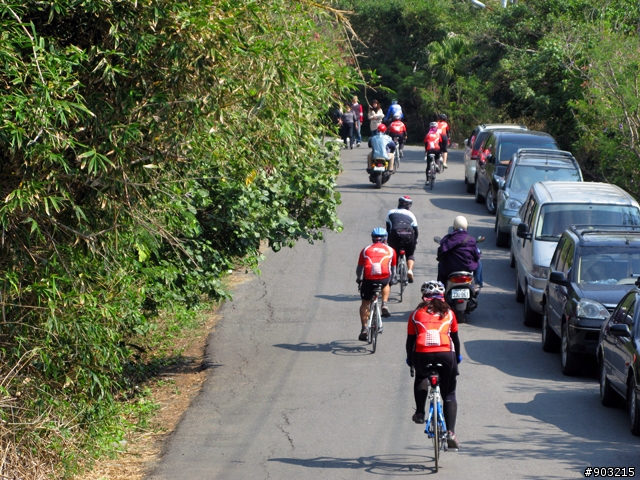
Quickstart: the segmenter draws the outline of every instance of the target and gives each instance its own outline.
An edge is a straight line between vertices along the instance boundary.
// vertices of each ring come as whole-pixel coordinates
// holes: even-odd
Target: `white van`
[[[548,280],[550,263],[558,241],[563,232],[572,225],[588,226],[593,225],[640,225],[640,206],[632,196],[617,186],[605,183],[589,182],[539,182],[532,186],[524,203],[516,216],[509,222],[512,226],[511,237],[511,266],[516,268],[516,300],[524,303],[524,324],[528,326],[540,325],[543,293]]]

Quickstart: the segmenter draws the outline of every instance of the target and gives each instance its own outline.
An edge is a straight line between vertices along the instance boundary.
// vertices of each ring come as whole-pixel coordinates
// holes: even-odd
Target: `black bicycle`
[[[400,287],[400,303],[403,299],[403,293],[408,284],[408,274],[407,263],[406,259],[405,250],[399,250],[399,258],[397,266],[398,274],[398,280]]]
[[[430,190],[433,190],[434,185],[436,176],[436,159],[434,154],[428,154],[427,158],[424,159],[427,161],[426,177],[426,181],[425,185],[430,187]]]

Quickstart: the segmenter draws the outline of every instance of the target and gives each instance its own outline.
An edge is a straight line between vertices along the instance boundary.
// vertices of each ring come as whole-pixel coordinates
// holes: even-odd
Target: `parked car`
[[[583,181],[582,175],[579,165],[571,153],[557,150],[552,150],[527,148],[518,150],[507,167],[504,180],[498,177],[498,185],[495,230],[496,234],[496,245],[500,247],[509,247],[511,227],[509,222],[517,213],[524,201],[531,186],[535,183],[542,181]]]
[[[566,376],[580,373],[586,356],[595,356],[600,332],[603,324],[623,296],[629,291],[640,276],[640,227],[618,226],[573,226],[562,234],[550,263],[550,273],[543,297],[542,346],[545,351],[557,351],[560,347],[562,371]]]
[[[508,129],[519,130],[527,130],[527,126],[512,124],[481,124],[476,127],[470,135],[469,138],[464,140],[465,146],[464,158],[465,174],[464,180],[467,187],[467,193],[473,193],[475,189],[474,184],[475,184],[476,164],[480,146],[491,131],[499,129],[504,130]]]
[[[555,141],[551,135],[542,132],[528,131],[496,130],[491,132],[481,146],[477,162],[475,184],[475,199],[477,203],[486,202],[487,211],[491,214],[496,214],[496,197],[498,188],[497,177],[504,177],[507,167],[515,153],[522,148],[537,148],[559,150]]]
[[[640,353],[638,349],[640,342],[640,326],[638,302],[640,298],[640,281],[637,281],[635,287],[623,297],[601,329],[597,352],[599,363],[600,397],[602,404],[609,407],[616,405],[618,395],[626,400],[626,404],[629,414],[630,428],[633,435],[640,436]]]
[[[524,324],[530,326],[538,325],[541,320],[543,295],[549,276],[549,265],[561,234],[572,225],[640,225],[640,207],[633,197],[619,187],[610,184],[591,182],[539,182],[532,186],[526,200],[516,216],[509,222],[513,225],[511,235],[511,265],[516,268],[516,300],[524,303]]]

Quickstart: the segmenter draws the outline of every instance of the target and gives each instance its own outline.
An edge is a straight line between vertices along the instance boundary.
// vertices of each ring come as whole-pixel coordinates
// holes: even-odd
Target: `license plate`
[[[374,166],[374,171],[385,171],[385,167],[381,166],[376,166],[375,168]]]
[[[451,290],[451,298],[454,299],[466,299],[470,298],[470,293],[468,289],[453,289],[455,290]]]

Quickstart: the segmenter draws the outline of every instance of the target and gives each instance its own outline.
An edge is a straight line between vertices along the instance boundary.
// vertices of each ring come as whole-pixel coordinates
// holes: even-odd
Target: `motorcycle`
[[[382,185],[388,181],[391,175],[391,173],[388,168],[389,166],[389,160],[382,158],[377,158],[372,161],[373,168],[366,170],[369,174],[369,178],[370,182],[374,183],[376,187],[374,188],[380,189]]]
[[[445,287],[445,299],[451,309],[455,311],[458,323],[466,323],[466,315],[471,313],[477,308],[478,304],[473,272],[465,271],[456,271],[448,275]],[[481,243],[486,239],[483,235],[476,238],[476,242]],[[440,244],[442,239],[438,236],[434,236],[434,242]]]

